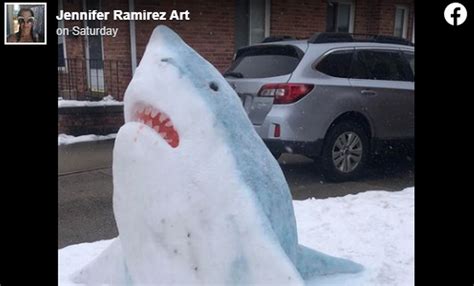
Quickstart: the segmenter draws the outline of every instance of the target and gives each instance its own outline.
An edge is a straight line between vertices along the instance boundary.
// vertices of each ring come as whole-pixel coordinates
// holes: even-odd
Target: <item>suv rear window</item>
[[[273,45],[269,46],[259,46],[249,47],[241,49],[237,52],[236,59],[231,66],[228,71],[224,73],[224,76],[233,76],[247,78],[260,78],[271,77],[289,74],[293,72],[297,66],[303,55],[303,52],[298,48],[291,46],[280,46]]]

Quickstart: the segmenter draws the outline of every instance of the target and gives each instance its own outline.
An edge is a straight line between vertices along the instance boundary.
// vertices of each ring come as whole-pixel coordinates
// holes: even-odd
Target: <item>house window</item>
[[[87,41],[87,54],[88,58],[90,61],[91,68],[99,69],[103,69],[102,36],[98,35],[90,35],[86,37]],[[101,1],[93,0],[84,0],[84,11],[90,10],[94,10],[101,11]],[[100,20],[86,20],[85,25],[92,29],[101,28],[102,24]]]
[[[88,83],[90,91],[99,94],[105,92],[104,73],[103,46],[103,40],[101,35],[89,35],[85,37],[86,43],[86,51],[85,49],[87,59],[86,64]],[[83,0],[84,11],[93,10],[101,11],[101,0]],[[102,24],[100,20],[85,20],[84,25],[92,29],[101,28]]]
[[[249,11],[250,15],[249,20],[249,44],[257,43],[262,41],[265,37],[265,30],[266,8],[266,0],[258,0],[256,1],[250,1],[249,6]]]
[[[396,8],[395,19],[394,32],[394,36],[403,38],[407,38],[408,14],[408,7],[398,6]]]
[[[326,32],[341,32],[352,33],[354,24],[354,3],[347,1],[329,1],[327,7]]]
[[[236,7],[235,30],[236,39],[235,41],[236,49],[249,45],[261,42],[264,38],[269,36],[270,20],[270,0],[236,0]]]
[[[61,70],[65,70],[66,68],[66,46],[65,48],[66,43],[64,34],[58,36],[58,69]],[[63,9],[62,1],[58,1],[58,16],[59,14],[59,10]],[[64,20],[60,20],[62,21],[58,21],[58,27],[60,28],[64,28]]]

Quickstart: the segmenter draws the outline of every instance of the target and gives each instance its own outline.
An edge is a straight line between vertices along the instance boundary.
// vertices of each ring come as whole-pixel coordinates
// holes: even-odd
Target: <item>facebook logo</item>
[[[445,19],[449,24],[454,26],[458,26],[465,22],[465,21],[467,17],[467,11],[465,7],[460,3],[455,2],[450,4],[445,8],[444,15]]]

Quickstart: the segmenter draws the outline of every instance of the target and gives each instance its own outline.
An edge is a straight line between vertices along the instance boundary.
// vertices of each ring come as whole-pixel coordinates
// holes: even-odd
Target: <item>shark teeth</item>
[[[140,106],[139,108],[138,106],[137,112],[142,113],[144,113],[145,107],[146,106]]]
[[[159,121],[162,122],[163,122],[168,119],[168,116],[164,115],[166,114],[160,113],[159,117]]]
[[[163,112],[156,108],[150,105],[142,104],[137,104],[134,110],[132,121],[139,122],[146,125],[151,128],[167,142],[171,147],[176,148],[179,144],[179,136],[169,116]]]
[[[147,106],[144,110],[145,115],[149,115],[151,112],[152,108],[148,106],[148,108]]]

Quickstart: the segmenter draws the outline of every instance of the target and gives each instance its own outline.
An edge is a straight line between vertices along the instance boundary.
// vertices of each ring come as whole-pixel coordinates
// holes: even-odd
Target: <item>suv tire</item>
[[[345,181],[360,178],[367,164],[369,157],[369,139],[367,133],[362,126],[356,123],[347,121],[343,121],[332,127],[327,134],[324,143],[321,159],[324,177],[331,181]]]

